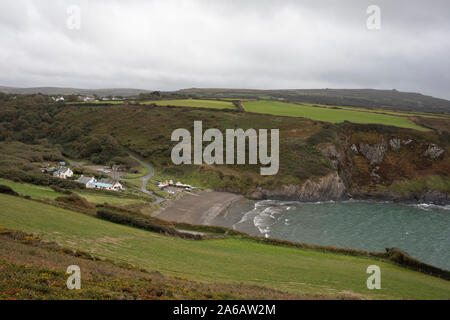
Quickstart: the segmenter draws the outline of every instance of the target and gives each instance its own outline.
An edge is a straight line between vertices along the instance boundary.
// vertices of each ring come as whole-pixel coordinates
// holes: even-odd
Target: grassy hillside
[[[332,165],[327,161],[316,147],[308,144],[307,139],[321,129],[322,124],[302,118],[294,118],[276,117],[269,115],[256,115],[228,110],[212,110],[208,108],[178,108],[143,106],[107,106],[89,107],[75,106],[65,107],[54,119],[63,127],[84,127],[84,133],[94,136],[112,135],[118,144],[122,145],[145,158],[156,167],[156,173],[159,178],[180,179],[195,186],[204,187],[226,188],[245,191],[256,184],[267,185],[277,185],[290,182],[299,183],[312,176],[322,176],[332,171]],[[194,121],[202,120],[204,131],[208,128],[218,128],[225,133],[225,128],[241,128],[245,130],[249,128],[280,128],[280,169],[277,177],[264,177],[259,174],[259,166],[252,165],[200,166],[190,165],[176,166],[171,163],[171,147],[176,144],[169,141],[173,130],[180,128],[185,128],[192,131]],[[78,144],[70,142],[69,149]]]
[[[0,195],[0,224],[11,229],[20,229],[27,232],[34,232],[46,240],[54,240],[66,246],[87,251],[98,256],[110,258],[116,261],[126,262],[150,270],[157,270],[168,276],[181,276],[193,280],[211,283],[217,282],[234,284],[241,283],[252,285],[264,286],[298,294],[316,294],[330,296],[348,295],[365,298],[419,298],[430,299],[435,298],[446,299],[450,298],[450,282],[401,268],[390,263],[366,258],[341,255],[311,250],[274,246],[234,237],[223,239],[196,241],[170,237],[111,223],[88,216],[13,196]],[[369,291],[366,287],[366,267],[372,264],[379,265],[382,271],[382,291]]]
[[[29,234],[0,228],[0,271],[0,300],[35,299],[41,300],[56,299],[152,299],[262,299],[290,299],[309,298],[305,296],[283,293],[279,291],[253,286],[221,284],[205,284],[187,280],[181,277],[165,277],[157,272],[148,272],[142,269],[136,268],[128,264],[121,264],[91,256],[84,252],[76,252],[66,248],[58,247],[53,243],[48,244]],[[68,265],[78,265],[82,271],[82,290],[66,290],[66,280],[68,276],[65,272]]]
[[[306,105],[300,105],[296,104],[272,101],[261,101],[247,102],[244,105],[245,110],[249,112],[288,116],[292,116],[303,117],[315,120],[336,123],[347,121],[364,124],[381,124],[424,131],[428,130],[417,125],[403,117],[362,111],[354,111],[346,109],[337,109],[323,108]]]
[[[373,113],[384,114],[398,116],[407,117],[418,116],[426,118],[443,119],[450,119],[450,114],[442,114],[422,112],[408,111],[398,111],[386,109],[376,108],[353,107],[336,105],[328,105],[305,103],[298,103],[299,105],[317,107],[330,109],[356,111]]]

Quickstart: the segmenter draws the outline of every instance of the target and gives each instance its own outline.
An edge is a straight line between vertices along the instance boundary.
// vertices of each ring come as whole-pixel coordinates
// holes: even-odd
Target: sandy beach
[[[203,191],[196,194],[186,194],[181,198],[172,202],[172,203],[157,215],[158,218],[170,221],[202,225],[211,225],[212,221],[224,213],[231,203],[243,198],[243,196],[225,192],[207,191]]]

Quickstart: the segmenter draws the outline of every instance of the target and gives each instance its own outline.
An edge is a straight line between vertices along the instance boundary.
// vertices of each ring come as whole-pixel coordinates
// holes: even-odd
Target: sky
[[[25,87],[48,86],[87,88],[133,88],[153,90],[173,90],[192,87],[203,88],[300,89],[321,88],[371,88],[418,92],[450,100],[450,1],[446,0],[295,0],[128,0],[15,0],[0,2],[0,85]],[[373,4],[379,8],[379,17],[367,9]]]

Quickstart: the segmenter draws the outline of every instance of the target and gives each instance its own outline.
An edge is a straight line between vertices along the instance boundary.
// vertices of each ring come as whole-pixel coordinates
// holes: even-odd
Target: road
[[[149,180],[154,174],[154,169],[151,165],[141,158],[139,158],[133,154],[129,153],[129,156],[135,160],[141,163],[149,169],[149,173],[146,175],[140,178],[142,180],[142,184],[140,190],[142,192],[149,195],[153,196],[155,199],[155,201],[151,203],[153,204],[157,204],[162,202],[166,200],[165,199],[148,190],[147,189],[146,187]]]

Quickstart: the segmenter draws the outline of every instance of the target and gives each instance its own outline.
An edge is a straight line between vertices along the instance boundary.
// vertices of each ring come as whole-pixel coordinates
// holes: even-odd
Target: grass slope
[[[395,126],[403,128],[409,128],[421,131],[426,131],[428,130],[411,122],[408,119],[391,115],[380,114],[371,112],[355,111],[340,109],[321,108],[305,105],[301,105],[289,103],[269,101],[256,101],[252,102],[246,102],[244,105],[245,110],[249,112],[287,116],[305,117],[314,120],[335,123],[347,121],[364,124],[379,124]]]
[[[235,237],[224,239],[201,241],[185,240],[144,231],[104,221],[88,216],[28,200],[6,195],[0,195],[0,224],[8,228],[38,233],[43,239],[56,241],[66,246],[87,251],[96,255],[131,264],[151,270],[157,270],[166,275],[183,276],[195,281],[230,283],[243,283],[251,285],[260,285],[285,291],[306,294],[322,294],[328,296],[337,296],[346,292],[361,297],[377,298],[446,299],[450,298],[450,282],[405,269],[390,263],[364,258],[300,249],[267,245]],[[366,268],[373,264],[379,265],[382,271],[382,290],[370,291],[366,289]]]
[[[71,252],[66,248],[57,249],[53,245],[47,246],[39,240],[28,235],[17,232],[8,237],[9,230],[0,229],[0,258],[0,300],[33,299],[41,300],[56,299],[189,299],[259,299],[263,297],[267,299],[298,299],[307,297],[283,293],[278,291],[254,286],[205,284],[187,280],[180,277],[165,277],[158,273],[149,273],[126,264],[115,264],[110,261],[100,261],[97,256],[95,260],[85,254]],[[80,290],[67,290],[66,281],[68,276],[65,272],[68,265],[78,265],[82,271],[82,282]]]

